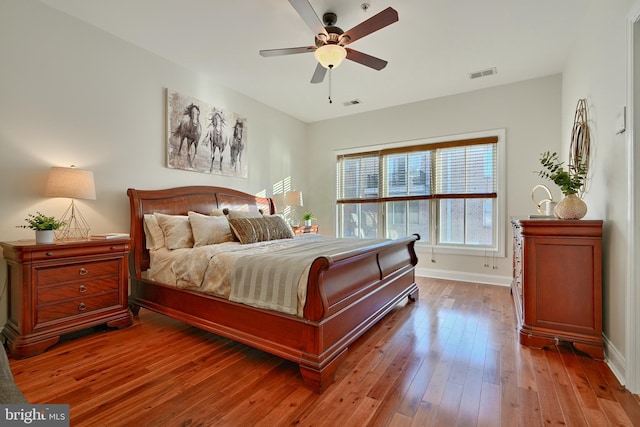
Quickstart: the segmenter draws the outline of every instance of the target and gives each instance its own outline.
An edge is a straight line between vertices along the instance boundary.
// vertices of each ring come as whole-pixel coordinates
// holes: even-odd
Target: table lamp
[[[302,192],[298,191],[290,191],[285,194],[285,204],[291,207],[291,214],[292,220],[290,221],[292,226],[298,225],[295,207],[299,206],[303,206],[303,197]]]
[[[95,200],[96,198],[93,171],[78,169],[73,165],[70,167],[51,167],[46,184],[44,195],[50,197],[60,197],[71,198],[71,203],[60,219],[66,224],[55,232],[57,240],[80,240],[87,239],[89,235],[90,227],[78,209],[75,205],[74,199],[82,199]]]
[[[284,202],[285,194],[283,193],[277,193],[272,195],[272,199],[273,199],[275,205],[275,209],[276,213],[280,213],[284,212],[285,208],[285,200]]]

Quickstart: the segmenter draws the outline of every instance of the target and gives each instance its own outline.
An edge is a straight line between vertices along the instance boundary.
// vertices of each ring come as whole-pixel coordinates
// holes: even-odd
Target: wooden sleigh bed
[[[226,188],[206,186],[193,186],[159,190],[145,190],[129,189],[131,223],[130,233],[133,240],[130,304],[135,316],[141,307],[151,310],[297,363],[305,384],[318,393],[334,381],[335,372],[349,346],[353,342],[405,298],[415,301],[419,290],[414,279],[414,268],[417,263],[414,245],[418,235],[396,240],[387,241],[361,249],[344,252],[336,256],[316,258],[310,267],[304,313],[302,317],[249,306],[205,293],[177,288],[148,279],[145,272],[150,268],[150,255],[145,241],[144,215],[156,213],[171,215],[186,215],[189,210],[207,214],[213,209],[260,210],[265,214],[273,214],[276,208],[272,199],[259,197]]]

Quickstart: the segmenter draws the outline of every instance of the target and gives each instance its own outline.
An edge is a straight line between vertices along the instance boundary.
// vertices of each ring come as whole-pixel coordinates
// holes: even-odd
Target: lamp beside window
[[[303,197],[302,192],[298,191],[290,191],[285,194],[285,205],[290,206],[291,208],[291,225],[298,225],[298,221],[297,219],[295,207],[303,206]]]
[[[96,198],[93,171],[78,169],[74,166],[70,167],[51,167],[45,188],[44,195],[50,197],[63,197],[71,199],[71,204],[63,214],[60,220],[65,222],[64,226],[55,232],[57,240],[80,240],[87,239],[89,235],[90,227],[83,216],[75,205],[74,199],[80,199],[95,200]]]
[[[284,212],[285,205],[284,200],[284,193],[277,193],[272,195],[272,198],[275,205],[275,211],[276,213],[280,213]]]

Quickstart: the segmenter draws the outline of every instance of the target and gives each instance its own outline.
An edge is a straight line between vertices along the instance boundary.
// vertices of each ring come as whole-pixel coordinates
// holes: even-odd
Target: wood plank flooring
[[[9,360],[17,383],[31,403],[70,403],[72,426],[342,426],[531,426],[554,425],[581,426],[640,426],[640,403],[619,384],[605,363],[595,361],[563,344],[548,350],[533,350],[518,345],[513,304],[508,288],[431,279],[419,278],[420,298],[417,304],[401,304],[350,348],[344,363],[338,369],[336,382],[320,396],[306,389],[295,364],[142,309],[133,326],[123,330],[96,329],[65,339],[41,355],[21,360]]]

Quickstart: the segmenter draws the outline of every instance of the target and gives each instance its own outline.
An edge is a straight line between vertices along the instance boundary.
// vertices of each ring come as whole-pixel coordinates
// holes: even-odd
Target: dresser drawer
[[[120,266],[118,259],[112,260],[80,263],[63,266],[47,267],[40,267],[35,269],[35,282],[37,286],[76,280],[81,279],[89,280],[101,276],[118,274]]]
[[[68,317],[87,314],[97,310],[119,305],[118,291],[114,291],[96,296],[71,300],[56,304],[39,306],[37,312],[37,319],[36,324],[39,324]]]
[[[85,280],[38,288],[38,304],[46,304],[73,298],[84,297],[90,297],[104,293],[119,290],[119,276],[114,275],[104,276],[91,280]]]

